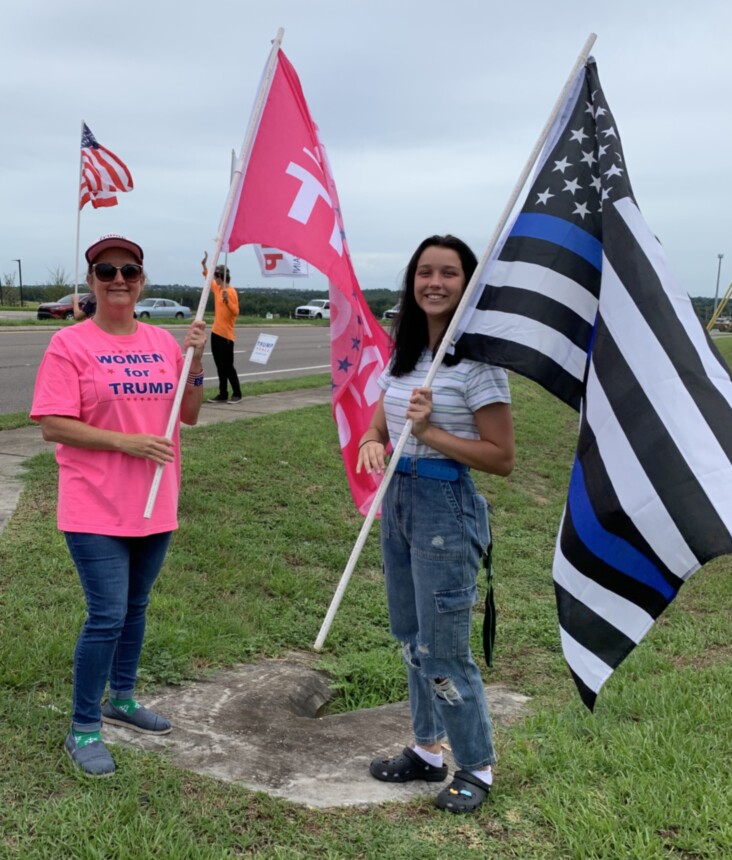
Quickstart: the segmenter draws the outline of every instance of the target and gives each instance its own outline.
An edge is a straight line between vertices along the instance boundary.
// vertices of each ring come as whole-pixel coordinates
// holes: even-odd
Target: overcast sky
[[[528,156],[589,32],[599,35],[592,52],[623,143],[629,173],[641,211],[665,247],[678,280],[691,295],[714,295],[721,252],[721,295],[732,277],[732,166],[732,4],[727,0],[612,0],[510,0],[440,0],[206,0],[128,0],[119,4],[66,0],[27,0],[3,4],[0,14],[0,275],[18,270],[14,258],[21,258],[24,284],[45,283],[59,266],[73,279],[76,242],[80,125],[83,118],[99,141],[128,163],[136,187],[113,208],[81,211],[81,250],[103,232],[123,232],[143,245],[152,283],[201,284],[199,258],[212,247],[227,195],[231,149],[239,150],[272,37],[284,27],[283,49],[295,67],[331,161],[356,272],[363,289],[399,287],[400,275],[413,249],[427,234],[451,232],[467,240],[480,258]],[[251,248],[245,246],[228,258],[236,287],[291,285],[291,281],[262,280]],[[325,280],[316,276],[295,286],[321,288]]]

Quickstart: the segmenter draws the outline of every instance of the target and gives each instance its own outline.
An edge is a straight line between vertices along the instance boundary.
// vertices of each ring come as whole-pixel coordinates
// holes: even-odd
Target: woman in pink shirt
[[[161,568],[173,530],[177,528],[177,507],[180,478],[179,425],[169,439],[165,433],[184,360],[178,343],[167,330],[135,320],[134,309],[144,285],[143,252],[138,244],[118,235],[106,235],[87,248],[87,283],[98,304],[94,318],[55,333],[43,358],[36,381],[31,417],[40,423],[45,440],[57,442],[56,457],[59,467],[58,528],[63,531],[86,597],[87,615],[74,652],[73,721],[64,745],[79,770],[90,776],[112,775],[116,767],[101,738],[102,721],[160,735],[171,731],[170,721],[138,704],[133,696],[150,592]],[[180,409],[180,421],[196,424],[202,400],[203,382],[202,357],[206,338],[205,323],[194,321],[187,332],[183,348],[194,347],[193,359]],[[165,466],[152,517],[143,516],[154,474],[158,465]],[[101,700],[108,681],[110,697],[102,709]]]

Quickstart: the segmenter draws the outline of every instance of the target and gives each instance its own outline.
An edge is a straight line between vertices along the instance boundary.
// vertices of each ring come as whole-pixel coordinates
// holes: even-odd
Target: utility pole
[[[22,289],[22,274],[21,259],[14,259],[14,261],[18,263],[19,277],[19,288],[20,306],[22,307],[24,306]]]

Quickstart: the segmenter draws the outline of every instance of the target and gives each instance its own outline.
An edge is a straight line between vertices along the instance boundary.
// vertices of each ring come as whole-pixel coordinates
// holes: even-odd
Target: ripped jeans
[[[395,473],[387,490],[382,507],[381,538],[391,632],[400,641],[408,674],[410,708],[415,739],[419,745],[436,744],[447,735],[458,767],[475,771],[496,763],[492,727],[480,672],[470,653],[471,611],[477,597],[476,581],[483,550],[489,541],[487,501],[478,493],[468,472],[451,481]]]

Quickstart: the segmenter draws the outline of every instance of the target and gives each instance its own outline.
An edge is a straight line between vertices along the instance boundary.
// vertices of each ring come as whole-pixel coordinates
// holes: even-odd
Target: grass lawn
[[[26,491],[0,542],[0,858],[121,858],[375,858],[400,860],[442,858],[710,858],[732,857],[732,613],[732,558],[718,559],[700,571],[602,691],[593,715],[580,702],[561,655],[550,565],[576,437],[577,416],[529,382],[512,376],[519,463],[508,480],[478,474],[476,482],[493,503],[498,624],[496,664],[486,677],[532,697],[529,716],[520,724],[496,731],[499,759],[493,796],[475,816],[465,818],[437,812],[428,800],[370,808],[315,811],[173,768],[162,757],[114,747],[119,772],[110,780],[89,781],[73,772],[61,749],[69,723],[72,650],[83,615],[81,593],[62,538],[55,528],[55,467],[51,454],[30,460]],[[181,523],[153,597],[141,670],[141,688],[186,682],[221,667],[311,647],[361,525],[346,487],[331,410],[326,406],[185,431]],[[398,651],[388,632],[376,528],[369,538],[320,658],[338,692],[335,709],[347,710],[404,699],[407,693]],[[732,338],[718,342],[730,362]],[[480,614],[476,618],[474,651],[479,652]]]

